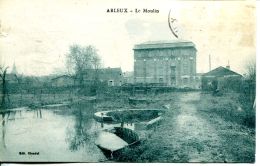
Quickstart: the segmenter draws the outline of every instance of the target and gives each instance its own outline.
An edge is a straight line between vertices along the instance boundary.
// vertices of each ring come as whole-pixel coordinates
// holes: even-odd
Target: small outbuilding
[[[201,86],[202,90],[206,91],[217,90],[232,90],[236,91],[240,90],[243,76],[231,70],[229,66],[225,67],[220,66],[220,67],[217,68],[208,72],[208,73],[203,74],[201,78]]]
[[[113,68],[107,67],[109,68],[94,69],[90,69],[86,70],[83,74],[83,80],[84,84],[87,84],[94,81],[96,79],[97,79],[109,86],[121,86],[123,81],[123,76],[121,68]]]

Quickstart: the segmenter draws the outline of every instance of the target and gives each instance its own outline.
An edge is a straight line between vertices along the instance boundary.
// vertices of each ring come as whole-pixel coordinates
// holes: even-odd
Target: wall
[[[134,60],[135,58],[134,67],[134,83],[161,83],[167,86],[180,87],[188,87],[195,88],[196,64],[196,49],[192,47],[185,47],[183,48],[178,48],[156,49],[152,49],[134,50]]]

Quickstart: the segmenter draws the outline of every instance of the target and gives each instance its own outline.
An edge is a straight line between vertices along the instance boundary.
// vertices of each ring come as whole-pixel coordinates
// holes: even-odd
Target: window
[[[183,64],[183,74],[188,74],[188,65],[187,61],[184,61]]]
[[[173,76],[171,78],[171,84],[174,85],[176,84],[176,78],[177,77]]]
[[[176,66],[171,66],[171,75],[174,76],[176,75]]]
[[[187,85],[188,83],[188,78],[184,78],[183,81],[183,85]]]
[[[114,86],[114,80],[109,80],[108,82],[108,86]]]

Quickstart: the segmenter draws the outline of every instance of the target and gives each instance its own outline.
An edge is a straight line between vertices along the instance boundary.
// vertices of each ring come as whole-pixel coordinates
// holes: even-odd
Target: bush
[[[238,123],[239,124],[245,125],[249,127],[254,127],[255,125],[255,113],[252,109],[252,106],[248,100],[248,97],[245,96],[240,93],[236,93],[232,92],[234,93],[224,93],[223,96],[213,96],[210,94],[201,94],[201,100],[199,104],[197,104],[198,109],[207,112],[211,113],[216,114],[226,120]]]

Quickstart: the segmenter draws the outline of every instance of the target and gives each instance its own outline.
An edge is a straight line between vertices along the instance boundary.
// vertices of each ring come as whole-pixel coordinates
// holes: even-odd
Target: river
[[[0,126],[1,135],[0,144],[0,151],[1,161],[50,161],[54,162],[59,161],[66,162],[98,162],[105,161],[106,159],[102,152],[98,149],[94,143],[96,134],[101,128],[100,124],[93,119],[92,116],[93,108],[90,106],[87,107],[77,108],[45,108],[37,110],[32,110],[24,108],[18,108],[12,111],[9,116],[4,118],[1,115],[1,120],[2,124]],[[36,151],[35,155],[32,154]],[[28,154],[29,151],[31,155]]]

